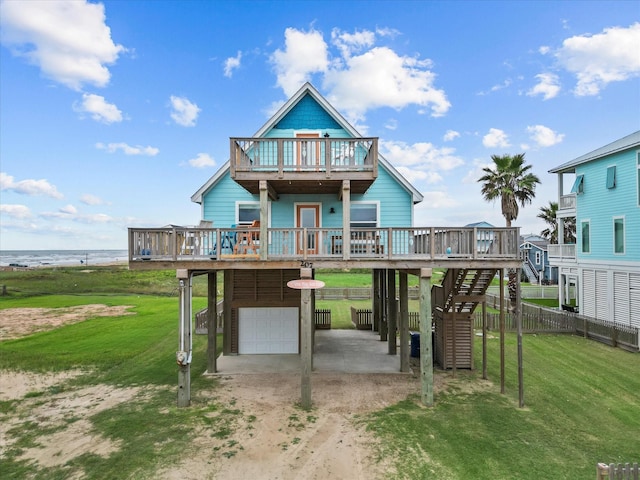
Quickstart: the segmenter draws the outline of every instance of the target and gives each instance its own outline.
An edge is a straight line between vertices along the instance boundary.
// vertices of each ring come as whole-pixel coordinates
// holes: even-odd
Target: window
[[[615,188],[616,184],[616,166],[609,166],[607,169],[607,174],[606,185],[607,189],[611,189]]]
[[[237,203],[236,213],[237,215],[236,221],[237,225],[250,225],[254,221],[260,221],[260,207],[258,202],[246,202],[244,203]]]
[[[590,221],[582,221],[581,224],[581,237],[582,253],[590,253]]]
[[[571,190],[571,194],[572,193],[580,194],[583,193],[584,187],[583,188],[584,180],[583,182],[584,176],[585,175],[578,175],[575,181]]]
[[[378,203],[360,203],[352,202],[350,211],[351,221],[350,225],[352,228],[357,227],[367,227],[374,228],[378,226]]]
[[[535,263],[536,265],[540,265],[541,261],[541,252],[537,251],[535,253]]]
[[[614,238],[614,253],[619,254],[625,254],[625,245],[624,222],[624,217],[618,217],[613,219],[613,226],[614,230],[613,234]]]

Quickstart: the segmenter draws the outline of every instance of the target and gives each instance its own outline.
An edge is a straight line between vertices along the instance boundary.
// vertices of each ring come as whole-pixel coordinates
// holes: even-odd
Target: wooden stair
[[[443,369],[456,368],[473,369],[474,317],[473,313],[478,305],[484,301],[486,291],[497,271],[496,269],[448,269],[440,285],[434,285],[432,289],[432,310],[435,328],[435,350],[436,360]]]

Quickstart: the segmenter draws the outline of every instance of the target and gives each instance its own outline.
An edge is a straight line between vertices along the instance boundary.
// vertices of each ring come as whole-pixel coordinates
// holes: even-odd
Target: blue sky
[[[0,249],[79,249],[126,248],[126,227],[198,224],[201,210],[189,198],[228,159],[229,137],[252,136],[270,115],[306,81],[310,81],[363,135],[380,137],[380,150],[426,197],[416,208],[416,226],[450,226],[482,221],[504,226],[499,204],[484,203],[477,180],[492,155],[523,153],[541,180],[534,203],[522,210],[515,224],[525,233],[542,231],[538,210],[557,198],[557,184],[549,169],[640,129],[640,1],[443,2],[363,1],[228,1],[32,1],[2,0],[0,10]]]

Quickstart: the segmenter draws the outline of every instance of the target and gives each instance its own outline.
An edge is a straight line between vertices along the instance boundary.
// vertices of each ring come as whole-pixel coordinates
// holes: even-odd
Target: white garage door
[[[269,354],[298,353],[298,307],[278,307],[274,308],[239,308],[239,330],[238,349],[239,354]]]

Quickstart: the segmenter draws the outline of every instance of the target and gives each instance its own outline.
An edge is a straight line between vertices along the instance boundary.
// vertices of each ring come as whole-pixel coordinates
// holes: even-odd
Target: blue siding
[[[340,126],[308,93],[288,112],[286,116],[279,121],[277,125],[277,129],[314,129],[318,130],[323,129],[337,129],[342,130]]]
[[[584,175],[584,193],[577,195],[577,202],[578,258],[611,261],[640,261],[640,209],[637,203],[637,179],[636,150],[630,150],[576,167],[576,175]],[[623,216],[625,220],[625,254],[614,254],[613,233],[613,218]],[[591,253],[585,255],[581,251],[580,225],[583,220],[590,220],[590,231]],[[616,188],[607,189],[607,168],[616,165]]]
[[[366,201],[371,202],[378,201],[380,205],[380,227],[397,227],[412,226],[412,197],[383,167],[379,166],[377,179],[365,194],[352,195],[351,201]],[[235,209],[236,201],[259,201],[259,195],[250,194],[231,179],[228,171],[214,187],[203,195],[203,219],[213,221],[214,227],[228,228],[235,223]],[[322,227],[327,228],[342,228],[342,203],[335,194],[319,195],[300,194],[296,195],[281,195],[278,201],[271,203],[271,227],[276,228],[294,227],[294,203],[322,203]],[[329,213],[331,206],[335,211],[334,215]]]

